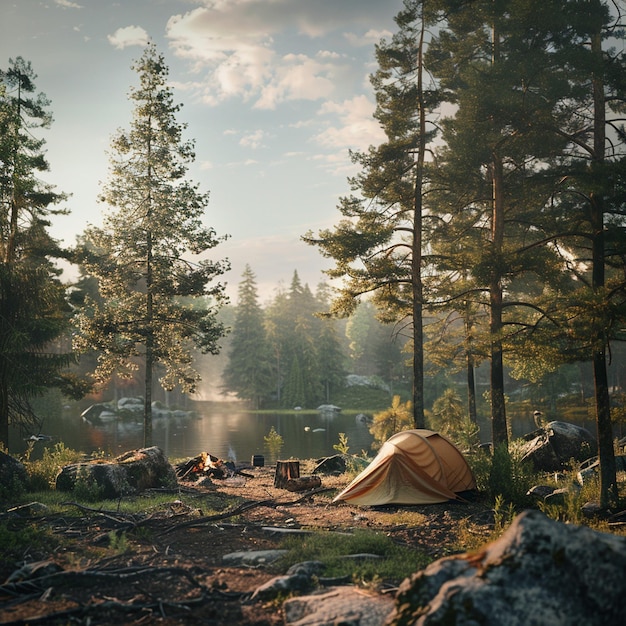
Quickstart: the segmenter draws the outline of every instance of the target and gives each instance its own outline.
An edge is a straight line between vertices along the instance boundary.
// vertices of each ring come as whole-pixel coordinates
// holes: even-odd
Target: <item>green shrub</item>
[[[414,424],[414,420],[411,402],[401,403],[400,395],[395,395],[392,400],[392,405],[385,410],[374,414],[372,423],[369,429],[375,440],[371,447],[378,448],[391,436],[401,431],[413,428]]]
[[[18,500],[23,496],[26,491],[26,486],[17,475],[13,475],[11,481],[6,484],[0,484],[0,503],[5,501],[9,502]]]
[[[347,455],[349,452],[348,438],[346,433],[340,432],[338,436],[339,436],[339,442],[333,445],[333,449],[340,453],[338,454]]]
[[[25,463],[27,471],[29,475],[30,487],[31,491],[42,491],[46,489],[54,488],[57,475],[64,466],[72,464],[82,460],[83,456],[80,452],[68,448],[61,442],[55,444],[52,448],[44,448],[41,460],[29,461]]]
[[[265,444],[271,455],[277,457],[284,444],[284,440],[282,436],[276,431],[274,426],[272,426],[267,436],[264,436],[264,440]]]
[[[502,495],[506,501],[511,503],[519,510],[528,507],[532,502],[531,498],[527,495],[530,488],[541,480],[538,474],[533,468],[532,463],[522,460],[520,453],[520,448],[515,441],[507,452],[505,447],[495,448],[490,479],[490,494],[494,501],[497,495]]]

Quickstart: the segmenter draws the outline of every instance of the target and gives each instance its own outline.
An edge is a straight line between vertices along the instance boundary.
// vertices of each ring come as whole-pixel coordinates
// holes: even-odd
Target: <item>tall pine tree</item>
[[[70,363],[70,356],[52,348],[53,343],[68,327],[69,309],[65,300],[65,290],[59,278],[60,273],[53,261],[68,256],[47,231],[50,217],[66,212],[53,207],[66,198],[55,190],[38,177],[49,169],[44,150],[45,141],[37,136],[39,132],[48,128],[52,121],[48,99],[42,94],[36,94],[35,75],[29,62],[18,56],[6,71],[0,73],[0,441],[8,447],[9,426],[13,424],[31,430],[40,428],[39,422],[31,408],[30,400],[50,387],[68,388],[62,370]]]
[[[438,105],[438,94],[432,85],[425,84],[427,74],[424,63],[428,27],[435,23],[436,13],[430,8],[436,4],[422,0],[405,0],[403,9],[395,18],[398,28],[390,42],[383,40],[375,49],[379,68],[371,78],[377,101],[375,116],[388,138],[379,146],[351,155],[362,171],[349,181],[354,194],[341,199],[339,209],[344,217],[334,229],[322,231],[316,236],[309,232],[303,240],[319,247],[323,255],[334,260],[337,266],[328,271],[328,276],[345,279],[332,309],[335,314],[346,315],[352,313],[363,295],[370,294],[386,321],[411,320],[413,345],[413,406],[415,427],[424,427],[423,329],[422,322],[424,304],[423,283],[423,223],[425,190],[428,184],[426,173],[426,152],[436,136],[436,128],[430,117]]]
[[[256,410],[271,396],[271,376],[269,347],[265,336],[264,313],[258,302],[258,295],[255,276],[250,266],[246,265],[239,285],[236,315],[231,334],[231,343],[227,365],[223,373],[225,388],[237,395],[240,399],[250,401]]]
[[[526,329],[529,335],[539,319],[546,314],[541,305],[560,287],[562,264],[551,243],[556,220],[546,207],[558,177],[549,175],[568,142],[562,137],[545,129],[560,124],[570,92],[566,67],[562,66],[561,43],[568,16],[559,2],[528,1],[459,3],[454,0],[445,3],[447,22],[429,48],[429,65],[453,107],[453,114],[442,120],[444,147],[438,150],[434,202],[440,221],[431,243],[439,265],[438,299],[464,314],[472,302],[480,303],[489,313],[488,333],[481,338],[491,365],[490,396],[493,445],[508,445],[504,382],[505,354]]]
[[[151,43],[134,67],[139,77],[139,86],[131,90],[130,97],[135,106],[129,131],[122,130],[113,138],[110,174],[100,199],[110,207],[102,228],[90,227],[85,236],[91,248],[86,248],[83,263],[88,273],[98,278],[103,304],[91,301],[78,320],[80,331],[77,346],[82,349],[96,348],[101,352],[95,378],[104,383],[116,372],[127,375],[137,368],[138,359],[144,366],[144,443],[151,446],[152,436],[151,400],[155,365],[160,364],[166,369],[160,383],[166,390],[179,386],[183,391],[194,392],[200,376],[192,365],[191,347],[196,346],[207,352],[217,353],[224,330],[216,318],[216,310],[223,298],[223,284],[213,281],[225,271],[228,264],[199,258],[220,242],[213,229],[202,224],[209,197],[186,179],[187,168],[194,158],[193,143],[181,139],[185,126],[175,121],[179,106],[174,104],[172,90],[167,81],[168,69],[162,56]],[[192,306],[188,303],[200,299],[203,306]]]

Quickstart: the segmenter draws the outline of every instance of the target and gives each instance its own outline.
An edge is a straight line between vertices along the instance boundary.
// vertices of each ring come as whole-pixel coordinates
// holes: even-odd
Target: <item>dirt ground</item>
[[[332,497],[349,482],[348,476],[322,476],[322,486],[313,493],[297,493],[273,487],[275,467],[253,467],[226,479],[182,481],[180,493],[172,492],[171,501],[158,510],[130,516],[111,510],[81,508],[84,514],[77,522],[76,516],[48,518],[34,510],[30,513],[51,529],[59,543],[52,555],[30,550],[23,560],[29,562],[43,561],[36,577],[29,573],[14,574],[20,564],[0,561],[0,619],[0,624],[88,624],[92,626],[111,624],[160,624],[169,626],[187,624],[276,626],[284,623],[279,602],[249,603],[250,596],[256,588],[277,574],[265,568],[225,567],[221,557],[232,552],[280,548],[284,535],[271,528],[300,528],[348,531],[362,527],[388,534],[395,541],[428,553],[434,559],[458,550],[459,520],[471,519],[475,532],[489,534],[489,512],[478,502],[405,507],[361,508],[342,503],[332,504]],[[302,475],[314,467],[302,465]]]

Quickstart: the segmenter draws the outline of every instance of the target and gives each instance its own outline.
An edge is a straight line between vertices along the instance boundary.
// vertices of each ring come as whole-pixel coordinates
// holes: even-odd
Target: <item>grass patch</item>
[[[59,541],[48,528],[27,520],[18,519],[14,520],[0,520],[0,567],[4,569],[11,566],[15,563],[30,560],[34,561],[43,559],[57,549]]]
[[[298,535],[285,538],[282,547],[289,551],[278,564],[286,569],[297,563],[314,560],[323,562],[325,566],[323,576],[331,578],[338,577],[349,577],[353,582],[368,585],[383,579],[397,584],[414,572],[426,566],[432,559],[423,553],[397,544],[388,536],[370,531],[358,531],[351,534],[342,534],[334,532],[315,532],[308,535]],[[350,555],[375,555],[371,557],[348,558]]]

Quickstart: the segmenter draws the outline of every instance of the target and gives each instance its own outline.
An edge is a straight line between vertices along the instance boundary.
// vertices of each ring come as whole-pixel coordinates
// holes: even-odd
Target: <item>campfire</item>
[[[230,464],[206,452],[203,452],[189,460],[179,464],[175,468],[177,477],[181,480],[197,479],[204,476],[210,476],[216,478],[225,478],[232,475],[234,471]]]

